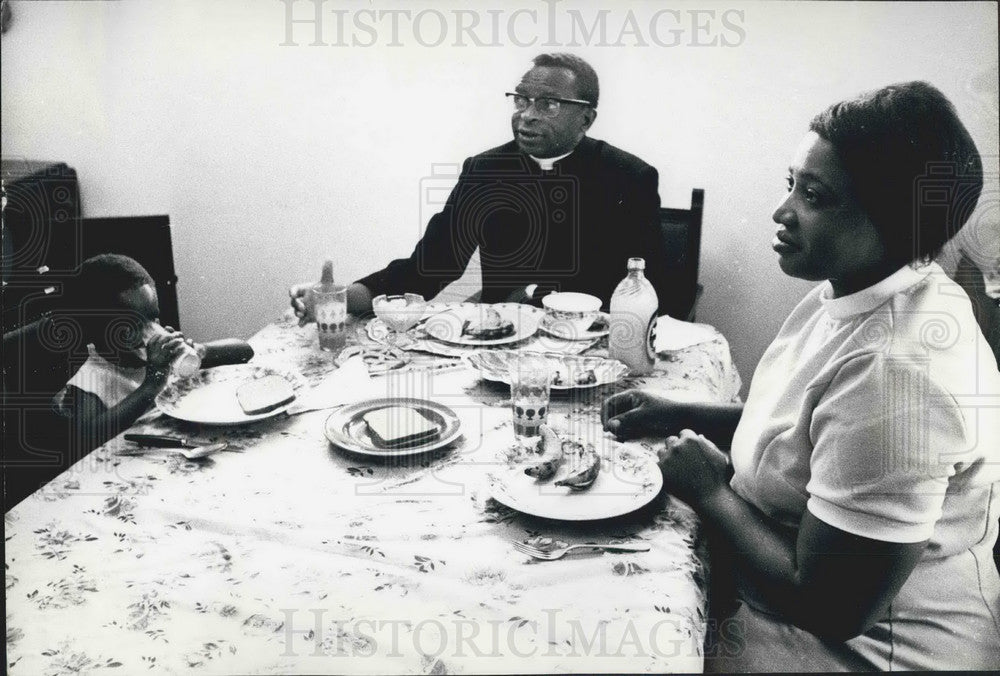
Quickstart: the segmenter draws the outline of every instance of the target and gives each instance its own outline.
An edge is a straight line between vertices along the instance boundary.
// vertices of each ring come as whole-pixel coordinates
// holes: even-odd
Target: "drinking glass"
[[[312,294],[315,304],[315,313],[320,350],[340,353],[346,344],[347,333],[346,328],[347,312],[346,287],[336,287],[332,289],[323,289],[321,285],[316,285],[312,290]]]
[[[546,422],[549,405],[551,377],[551,366],[547,359],[537,354],[520,353],[509,363],[509,376],[511,387],[512,410],[515,436],[520,440],[540,436],[540,426]]]
[[[389,330],[386,340],[390,347],[395,347],[400,333],[404,333],[418,323],[424,313],[427,304],[422,295],[411,293],[390,295],[383,294],[374,298],[372,302],[375,314],[386,326]]]

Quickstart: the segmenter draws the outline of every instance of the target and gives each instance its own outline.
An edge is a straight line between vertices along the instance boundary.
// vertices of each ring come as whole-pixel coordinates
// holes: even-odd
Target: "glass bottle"
[[[645,262],[643,258],[630,258],[627,266],[628,274],[616,287],[610,302],[609,356],[622,362],[628,366],[631,375],[649,374],[655,365],[655,327],[657,318],[658,300],[655,290],[644,274]]]

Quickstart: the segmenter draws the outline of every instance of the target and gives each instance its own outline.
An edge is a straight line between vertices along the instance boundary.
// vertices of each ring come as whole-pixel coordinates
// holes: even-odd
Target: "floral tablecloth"
[[[116,457],[126,443],[116,437],[5,515],[7,667],[10,674],[122,673],[334,673],[651,672],[701,670],[705,619],[704,572],[696,518],[687,507],[663,494],[638,513],[607,521],[570,524],[526,516],[495,502],[485,489],[484,464],[513,439],[508,389],[464,369],[417,370],[379,377],[387,395],[429,398],[451,407],[462,419],[462,439],[442,452],[406,461],[376,462],[335,449],[323,436],[328,410],[274,419],[241,428],[200,428],[163,417],[150,418],[133,429],[227,439],[243,452],[218,454],[200,463],[174,456]],[[655,375],[555,397],[551,415],[581,424],[597,424],[600,403],[610,392],[642,384],[709,400],[735,400],[740,384],[724,337],[662,356]],[[252,338],[258,361],[293,367],[314,383],[333,368],[331,356],[316,349],[315,329],[284,317]],[[649,542],[649,553],[570,556],[556,562],[536,562],[516,553],[510,542],[543,535],[571,543],[616,540]],[[653,454],[652,441],[640,445]]]

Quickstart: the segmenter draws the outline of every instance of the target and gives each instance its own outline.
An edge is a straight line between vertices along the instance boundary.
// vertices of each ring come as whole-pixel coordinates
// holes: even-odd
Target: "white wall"
[[[80,173],[84,216],[168,213],[173,224],[183,327],[196,339],[249,335],[284,310],[288,284],[317,276],[323,257],[333,257],[340,280],[354,279],[409,251],[425,225],[420,212],[421,181],[436,163],[452,163],[509,138],[508,108],[501,94],[515,84],[533,54],[548,50],[548,11],[556,11],[556,42],[590,60],[602,78],[600,114],[592,134],[633,152],[660,169],[664,205],[686,205],[692,186],[707,189],[699,318],[724,330],[746,381],[782,319],[810,285],[783,276],[769,247],[772,208],[783,194],[787,160],[813,114],[833,102],[866,89],[906,79],[928,79],[951,97],[980,147],[993,180],[987,219],[997,218],[997,11],[994,3],[626,3],[527,0],[473,4],[481,21],[477,35],[500,46],[455,46],[455,8],[469,9],[471,3],[333,1],[322,4],[325,41],[336,41],[336,9],[354,19],[362,9],[435,9],[450,22],[448,39],[438,48],[418,44],[437,40],[437,14],[427,14],[417,31],[402,17],[395,47],[388,18],[379,24],[375,47],[312,47],[313,27],[296,25],[291,36],[301,46],[280,46],[287,36],[283,2],[125,0],[121,2],[12,2],[13,23],[2,39],[2,154],[65,161]],[[621,45],[599,46],[597,35],[570,49],[571,9],[592,24],[604,10],[610,44],[633,15],[647,47],[626,34]],[[653,45],[648,25],[659,9],[680,10],[680,25],[672,14],[659,14],[660,41],[675,39],[666,30],[679,27],[678,46]],[[313,5],[295,0],[295,17],[311,18]],[[693,46],[716,37],[738,45]],[[487,27],[495,16],[502,22],[496,41]],[[537,29],[528,14],[513,15],[518,8],[536,12]],[[692,31],[693,19],[708,26],[707,32]],[[364,43],[371,35],[352,31]]]

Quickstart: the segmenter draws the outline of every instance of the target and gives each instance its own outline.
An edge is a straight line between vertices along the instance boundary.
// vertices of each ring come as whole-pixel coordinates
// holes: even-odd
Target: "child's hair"
[[[106,309],[118,306],[118,294],[149,284],[155,286],[153,279],[143,266],[130,257],[117,254],[100,254],[86,260],[82,263],[78,277],[72,284],[67,296],[68,303],[72,309]]]

